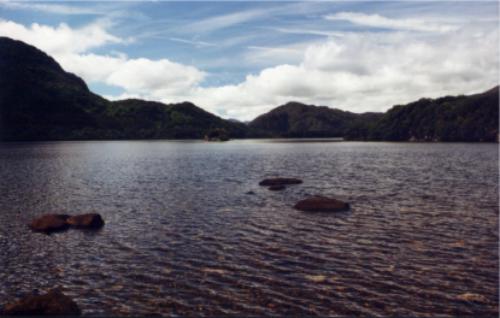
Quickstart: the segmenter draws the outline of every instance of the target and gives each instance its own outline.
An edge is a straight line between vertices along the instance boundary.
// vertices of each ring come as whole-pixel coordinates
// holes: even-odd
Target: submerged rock
[[[302,200],[295,204],[294,208],[298,210],[310,212],[333,212],[346,211],[350,209],[349,203],[344,202],[340,200],[325,197],[321,196],[315,196]]]
[[[42,295],[30,295],[12,303],[6,304],[1,314],[4,315],[55,315],[76,316],[82,314],[77,304],[72,299],[65,295],[58,289],[53,289]]]
[[[95,213],[87,213],[89,214],[85,214],[73,216],[69,217],[66,221],[71,227],[83,229],[98,229],[105,225],[104,221],[100,215]]]
[[[213,273],[221,275],[225,275],[227,271],[223,269],[213,268],[202,268],[202,272],[209,273]]]
[[[323,275],[305,275],[305,278],[310,281],[314,282],[319,283],[323,282],[327,280],[327,276]]]
[[[296,184],[301,184],[303,181],[299,179],[295,178],[284,178],[278,177],[276,178],[269,178],[262,180],[259,184],[259,185],[264,186],[274,186],[283,185],[281,186]]]
[[[473,302],[487,303],[487,298],[484,296],[479,294],[469,293],[465,293],[457,296],[457,299],[464,301]]]
[[[278,191],[286,189],[285,185],[277,184],[279,185],[271,185],[268,189],[272,191]]]
[[[48,234],[59,231],[65,230],[69,228],[69,224],[65,221],[70,217],[68,215],[62,214],[46,214],[33,220],[32,221],[29,226],[33,231],[38,232],[42,232]]]

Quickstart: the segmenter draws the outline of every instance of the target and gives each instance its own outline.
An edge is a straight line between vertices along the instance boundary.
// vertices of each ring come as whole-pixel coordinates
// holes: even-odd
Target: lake
[[[211,143],[191,141],[141,141],[0,143],[0,305],[34,289],[41,291],[58,286],[77,302],[85,315],[144,315],[148,314],[202,316],[239,315],[354,316],[498,316],[499,280],[498,229],[498,144],[437,143],[297,142],[258,140],[237,140],[224,143]],[[48,236],[30,231],[25,224],[42,213],[82,213],[100,212],[107,224],[97,232],[73,230]],[[291,208],[297,201],[315,193],[351,202],[351,211],[332,214],[299,212]],[[258,185],[259,180],[271,176],[299,177],[305,182],[276,193]]]

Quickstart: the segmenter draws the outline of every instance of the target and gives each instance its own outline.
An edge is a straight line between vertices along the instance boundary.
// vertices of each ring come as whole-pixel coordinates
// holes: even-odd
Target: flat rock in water
[[[271,185],[268,189],[272,191],[278,191],[286,189],[285,185]]]
[[[29,226],[33,231],[38,232],[42,232],[48,234],[59,231],[62,231],[68,229],[69,225],[66,221],[70,216],[63,214],[45,214],[40,217],[35,219],[31,222]]]
[[[344,202],[340,200],[325,197],[321,196],[315,196],[302,200],[295,204],[294,208],[301,211],[314,212],[335,212],[346,211],[350,209],[349,203]]]
[[[105,225],[104,221],[100,215],[95,213],[87,213],[89,214],[84,214],[72,216],[67,219],[66,221],[71,227],[83,229],[98,229]]]
[[[53,289],[43,295],[30,295],[12,303],[6,304],[2,313],[2,315],[46,315],[52,316],[53,315],[76,316],[82,314],[77,304],[72,299],[65,295],[58,289]]]
[[[301,184],[303,181],[299,179],[295,178],[283,178],[279,177],[277,178],[269,178],[262,180],[259,184],[259,185],[264,186],[272,186],[283,185],[281,186],[296,184]]]

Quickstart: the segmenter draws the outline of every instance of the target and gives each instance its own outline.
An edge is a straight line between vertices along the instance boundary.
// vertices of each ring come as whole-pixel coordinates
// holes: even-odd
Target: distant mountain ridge
[[[373,127],[369,134],[368,139],[377,140],[404,141],[408,140],[415,141],[498,141],[499,133],[499,87],[497,86],[482,93],[465,96],[448,96],[435,99],[424,98],[408,104],[395,106],[388,110],[384,115]]]
[[[435,99],[424,98],[406,105],[396,105],[384,113],[363,113],[359,114],[321,106],[307,105],[296,102],[291,102],[276,108],[265,114],[259,116],[248,124],[254,136],[265,137],[343,137],[350,140],[407,141],[498,141],[499,128],[499,86],[482,93],[466,96],[448,96]]]
[[[395,106],[385,113],[367,113],[359,114],[323,106],[306,105],[298,102],[291,102],[278,107],[246,124],[233,120],[225,120],[206,111],[189,102],[170,104],[134,99],[109,101],[91,92],[83,80],[75,75],[64,71],[54,59],[31,45],[4,37],[0,37],[0,140],[7,141],[42,140],[125,139],[199,139],[214,129],[223,129],[233,138],[258,137],[342,137],[355,140],[426,141],[498,141],[498,87],[477,95],[424,99],[405,105]]]
[[[382,117],[382,113],[368,113],[358,114],[322,106],[307,105],[297,102],[290,102],[286,104],[278,107],[265,114],[259,116],[248,124],[254,135],[262,137],[292,137],[296,138],[307,137],[344,137],[354,129],[363,129],[372,122],[378,120]]]

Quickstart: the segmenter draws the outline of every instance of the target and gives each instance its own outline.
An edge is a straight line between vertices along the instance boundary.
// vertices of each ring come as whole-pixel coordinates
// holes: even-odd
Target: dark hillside
[[[201,138],[211,129],[224,128],[231,137],[245,137],[246,128],[245,124],[228,121],[209,113],[190,103],[185,103],[165,105],[161,103],[138,100],[128,100],[111,102],[89,91],[83,80],[73,74],[64,71],[56,61],[45,53],[30,45],[4,37],[0,37],[0,140],[53,140],[98,139]]]

